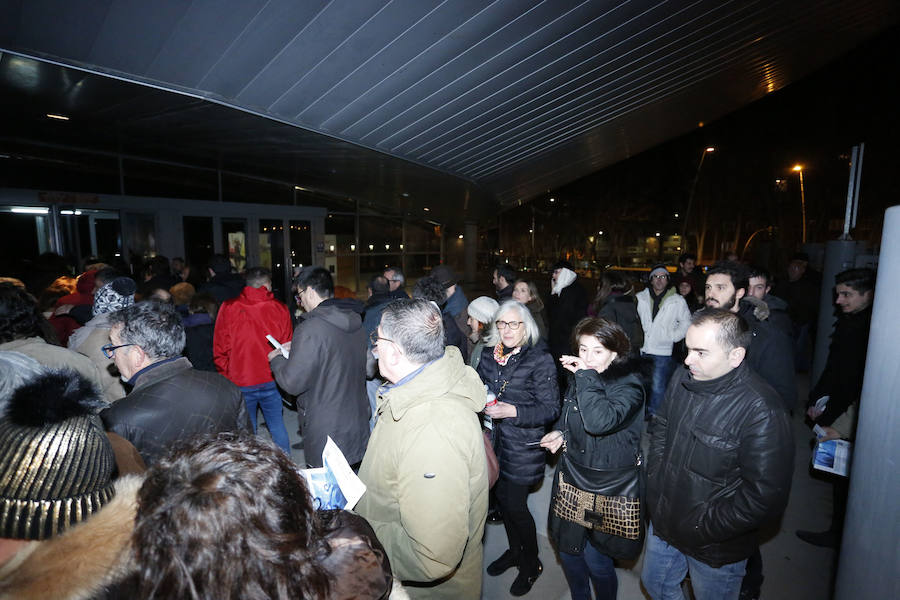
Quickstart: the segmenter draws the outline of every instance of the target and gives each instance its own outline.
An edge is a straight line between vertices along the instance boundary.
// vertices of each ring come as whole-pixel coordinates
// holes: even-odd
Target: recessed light
[[[63,115],[51,113],[46,113],[46,117],[53,119],[59,120],[66,121],[70,120],[69,117]]]

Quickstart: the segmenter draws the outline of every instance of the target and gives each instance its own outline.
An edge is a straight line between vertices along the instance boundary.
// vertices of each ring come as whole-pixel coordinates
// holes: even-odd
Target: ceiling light
[[[69,117],[63,115],[50,113],[46,113],[46,117],[53,119],[65,121],[69,121]]]
[[[26,214],[47,214],[50,210],[47,208],[16,207],[11,209],[11,212],[15,213]]]
[[[430,208],[426,207],[424,207],[423,210],[427,212],[430,211]]]
[[[460,234],[458,237],[458,239],[462,240],[464,238],[463,234]]]

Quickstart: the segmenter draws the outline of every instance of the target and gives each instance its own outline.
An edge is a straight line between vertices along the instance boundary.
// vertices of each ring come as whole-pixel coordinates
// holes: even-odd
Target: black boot
[[[520,566],[519,572],[510,589],[510,594],[517,597],[522,596],[528,593],[542,572],[542,563],[537,559],[536,565],[529,569]]]
[[[509,569],[519,564],[518,558],[512,555],[511,550],[507,550],[497,559],[491,563],[486,570],[487,574],[491,576],[497,576],[503,573]]]

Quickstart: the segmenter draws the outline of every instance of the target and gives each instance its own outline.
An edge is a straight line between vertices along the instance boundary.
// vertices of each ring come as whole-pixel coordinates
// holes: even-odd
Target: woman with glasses
[[[544,478],[545,456],[539,445],[548,424],[555,421],[560,411],[556,368],[529,310],[519,302],[510,299],[501,304],[495,314],[477,370],[482,380],[497,399],[497,403],[486,407],[485,412],[493,421],[493,442],[500,466],[500,476],[494,489],[509,541],[509,549],[487,567],[487,574],[496,576],[515,566],[519,572],[509,592],[514,596],[522,596],[529,591],[542,571],[542,565],[539,559],[534,519],[527,508],[527,498],[531,488]]]

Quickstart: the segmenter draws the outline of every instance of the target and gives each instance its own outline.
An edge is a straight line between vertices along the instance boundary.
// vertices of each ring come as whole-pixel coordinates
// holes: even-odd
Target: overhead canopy
[[[899,20],[897,4],[889,0],[699,1],[449,0],[156,0],[3,0],[0,4],[0,74],[3,141],[30,140],[152,158],[270,178],[340,197],[360,198],[392,210],[421,212],[427,206],[442,220],[479,218],[503,206],[522,202],[658,144],[741,107],[800,78]],[[60,112],[71,119],[62,127],[44,114]]]

